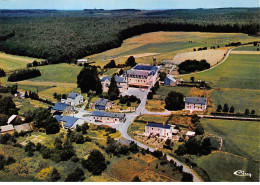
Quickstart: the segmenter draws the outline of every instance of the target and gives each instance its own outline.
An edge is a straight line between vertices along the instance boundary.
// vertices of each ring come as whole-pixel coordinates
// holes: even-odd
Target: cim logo
[[[236,171],[232,174],[239,176],[247,176],[252,177],[252,174],[250,173],[246,173],[246,172],[242,170],[238,170]]]

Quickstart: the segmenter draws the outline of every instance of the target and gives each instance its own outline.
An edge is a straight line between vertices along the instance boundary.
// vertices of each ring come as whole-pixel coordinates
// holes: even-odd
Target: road
[[[156,150],[155,149],[151,147],[145,145],[135,140],[131,137],[129,136],[128,131],[127,133],[129,127],[135,118],[137,116],[143,114],[156,114],[163,115],[167,114],[167,116],[170,112],[171,111],[166,111],[162,113],[155,113],[145,110],[145,107],[147,99],[147,95],[150,90],[150,88],[148,88],[148,89],[144,91],[141,92],[145,92],[145,96],[142,96],[141,102],[136,110],[136,112],[132,113],[127,113],[126,115],[126,119],[124,123],[114,124],[105,124],[117,129],[121,134],[121,136],[125,138],[126,139],[133,141],[140,147],[146,149],[150,149],[148,150],[152,152]],[[167,155],[167,160],[173,160],[176,164],[178,166],[183,166],[183,171],[189,173],[193,175],[193,181],[196,182],[202,182],[203,180],[193,171],[186,165],[174,158],[174,157]],[[83,119],[85,121],[95,124],[100,125],[104,125],[104,123],[95,123],[91,121],[89,116],[85,116],[92,114],[89,112],[84,110],[84,106],[80,108],[76,108],[74,109],[78,111],[78,113],[73,115],[75,117]]]

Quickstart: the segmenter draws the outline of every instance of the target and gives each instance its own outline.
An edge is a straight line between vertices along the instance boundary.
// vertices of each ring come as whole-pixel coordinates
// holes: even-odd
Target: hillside
[[[258,31],[258,21],[259,16],[257,7],[250,9],[217,9],[211,10],[207,9],[187,10],[148,11],[126,10],[91,10],[79,11],[35,10],[0,10],[0,50],[5,52],[11,54],[47,59],[52,63],[68,62],[72,62],[79,58],[110,49],[121,46],[123,40],[139,34],[156,31],[185,31],[230,32],[254,34]]]

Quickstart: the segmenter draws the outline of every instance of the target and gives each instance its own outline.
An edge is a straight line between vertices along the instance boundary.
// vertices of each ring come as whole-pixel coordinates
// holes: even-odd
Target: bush
[[[68,174],[67,178],[64,180],[67,182],[76,182],[84,180],[85,176],[84,178],[84,171],[80,168],[77,167],[75,170]]]
[[[0,77],[5,77],[6,75],[5,71],[1,68],[0,69]]]

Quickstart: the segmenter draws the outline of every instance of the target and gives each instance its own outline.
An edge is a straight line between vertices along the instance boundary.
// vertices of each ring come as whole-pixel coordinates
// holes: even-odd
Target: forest
[[[157,31],[188,31],[211,32],[227,32],[244,33],[254,35],[259,31],[259,24],[257,21],[259,17],[258,8],[252,8],[250,9],[244,8],[232,9],[216,9],[210,10],[206,9],[188,10],[175,10],[155,11],[119,10],[115,11],[101,10],[68,11],[28,10],[0,10],[0,50],[5,52],[11,54],[47,59],[49,63],[71,62],[83,57],[117,47],[121,46],[123,40],[139,34]]]

